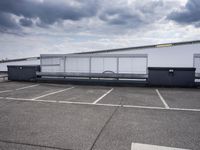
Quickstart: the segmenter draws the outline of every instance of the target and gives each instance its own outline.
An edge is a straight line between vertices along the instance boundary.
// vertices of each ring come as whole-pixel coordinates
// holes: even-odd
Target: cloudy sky
[[[172,42],[196,40],[200,40],[200,0],[0,0],[0,59],[11,58],[18,58],[34,56],[39,56],[39,54],[54,53],[67,53],[87,51],[106,49],[127,47]]]

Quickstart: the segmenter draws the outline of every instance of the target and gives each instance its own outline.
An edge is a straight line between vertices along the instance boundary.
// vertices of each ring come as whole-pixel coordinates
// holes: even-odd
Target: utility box
[[[149,67],[148,70],[148,81],[149,85],[154,86],[174,86],[187,87],[191,87],[195,86],[195,68],[167,68],[153,67]]]
[[[23,81],[30,81],[35,80],[37,76],[36,75],[37,70],[39,73],[40,69],[40,66],[38,65],[13,65],[11,66],[11,65],[6,67],[8,67],[8,80]]]

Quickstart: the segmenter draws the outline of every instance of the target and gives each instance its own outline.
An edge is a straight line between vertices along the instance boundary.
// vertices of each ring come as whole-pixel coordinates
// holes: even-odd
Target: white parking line
[[[36,85],[27,86],[15,89],[11,90],[0,91],[0,93],[13,92],[11,91],[17,90],[15,91],[20,90],[21,90],[34,87],[39,86],[39,84],[34,84]]]
[[[154,110],[158,110],[175,111],[185,111],[200,112],[200,109],[193,109],[177,108],[170,108],[156,107],[141,106],[133,105],[124,105],[114,104],[110,104],[96,103],[96,104],[84,102],[79,102],[65,101],[49,100],[38,100],[22,98],[18,98],[6,97],[2,97],[2,99],[5,99],[19,101],[27,101],[40,102],[53,103],[70,104],[88,105],[96,106],[100,106],[117,107],[132,108],[145,109]]]
[[[160,107],[156,107],[144,106],[130,105],[123,105],[123,107],[132,108],[137,108],[150,109],[157,109],[162,110],[160,109],[164,110],[167,108]]]
[[[188,149],[177,148],[171,147],[162,146],[154,145],[146,144],[136,143],[132,143],[131,146],[131,150],[190,150]]]
[[[32,99],[18,98],[7,97],[4,99],[13,100],[26,101],[40,102],[54,103],[58,102],[57,101],[53,100],[36,100]]]
[[[112,89],[114,88],[111,89],[104,94],[96,100],[92,103],[95,104],[97,103],[107,95],[114,90]]]
[[[156,93],[157,93],[160,99],[164,105],[166,109],[169,109],[169,106],[168,105],[160,93],[158,89],[156,89]]]
[[[193,109],[179,108],[169,108],[170,110],[183,111],[187,111],[200,112],[200,109]]]
[[[15,98],[9,97],[5,97],[5,99],[11,100],[15,100],[28,101],[33,101],[33,99],[20,98]],[[34,101],[35,101],[35,100],[34,99]]]
[[[33,85],[27,86],[15,89],[16,90],[20,90],[30,88],[35,87],[41,85],[39,84],[35,84]]]
[[[65,89],[53,92],[43,95],[33,98],[33,100],[37,100],[37,99],[45,97],[51,95],[55,94],[69,90],[74,88],[75,87],[72,87]]]
[[[6,90],[4,91],[0,91],[0,93],[11,92],[13,90]]]

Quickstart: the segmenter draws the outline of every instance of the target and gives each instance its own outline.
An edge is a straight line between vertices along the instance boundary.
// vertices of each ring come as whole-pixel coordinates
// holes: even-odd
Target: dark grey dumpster
[[[13,65],[11,66],[7,66],[8,68],[8,80],[23,81],[28,81],[35,80],[36,78],[36,72],[39,71],[40,71],[40,66],[38,65]]]
[[[193,87],[195,84],[195,68],[167,68],[153,67],[149,67],[148,70],[149,75],[148,77],[148,81],[149,85],[158,86],[174,86],[189,87]]]

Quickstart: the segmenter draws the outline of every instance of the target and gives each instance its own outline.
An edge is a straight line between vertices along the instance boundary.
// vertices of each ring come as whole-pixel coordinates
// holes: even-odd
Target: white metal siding
[[[47,57],[43,56],[41,58],[41,62],[42,72],[58,72],[79,73],[103,73],[107,71],[115,73],[121,73],[140,74],[146,74],[147,66],[147,55],[109,55],[111,56],[105,55],[97,55],[99,56],[93,55],[76,55],[56,56],[52,55]]]
[[[100,53],[96,53],[96,55],[107,54],[147,54],[148,56],[148,67],[193,67],[193,54],[198,53],[200,53],[200,44],[191,44],[187,45],[182,45],[169,47],[155,48],[138,49],[128,50],[124,50],[109,52]]]
[[[89,72],[89,58],[78,58],[78,59],[73,57],[71,58],[67,57],[66,60],[66,66],[65,64],[66,68],[66,72],[76,72],[74,73],[78,72],[87,73]]]
[[[91,72],[94,73],[102,73],[104,69],[103,64],[103,58],[97,58],[99,57],[95,58],[91,58]]]
[[[139,74],[146,74],[147,72],[147,58],[138,58],[132,57],[134,58],[129,57],[131,58],[119,58],[119,73],[124,73]]]
[[[107,57],[109,58],[105,58],[93,57],[95,58],[91,58],[91,73],[102,73],[106,71],[111,71],[115,73],[117,73],[117,58]]]
[[[102,71],[111,71],[115,73],[117,73],[117,58],[104,58],[104,70]]]
[[[63,72],[64,70],[64,60],[61,56],[60,58],[41,58],[41,66],[42,66],[41,68],[42,72]]]
[[[195,57],[194,58],[194,66],[196,69],[196,73],[200,73],[200,55]]]
[[[146,58],[134,58],[133,61],[133,73],[136,74],[146,74],[147,72],[146,73],[147,69],[147,62]]]
[[[119,58],[119,73],[132,73],[133,71],[133,65],[132,67],[133,59],[131,58]]]

